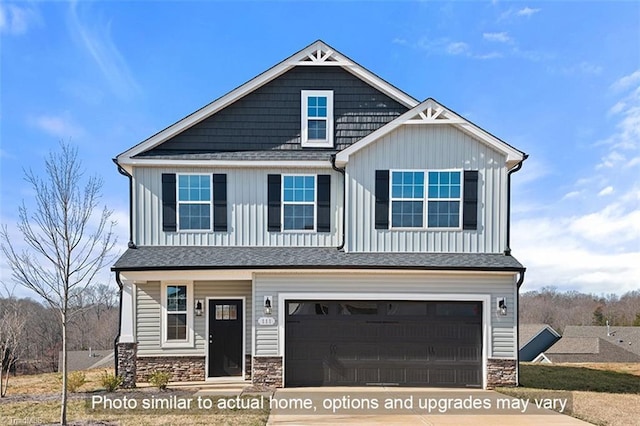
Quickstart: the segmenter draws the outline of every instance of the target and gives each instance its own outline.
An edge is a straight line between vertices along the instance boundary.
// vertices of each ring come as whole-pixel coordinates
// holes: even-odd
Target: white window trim
[[[317,191],[318,179],[316,174],[281,174],[281,206],[282,204],[281,213],[281,232],[286,233],[313,233],[317,231]],[[301,202],[286,202],[284,198],[284,192],[285,188],[284,181],[284,177],[310,177],[308,176],[314,177],[314,201],[312,202],[305,201]],[[313,205],[313,212],[314,216],[313,225],[313,229],[285,229],[285,210],[284,206],[293,204],[298,205],[298,204]]]
[[[161,329],[161,348],[194,348],[194,327],[193,323],[194,319],[193,307],[194,301],[193,286],[193,282],[189,281],[168,281],[162,282],[161,289],[161,319],[160,323]],[[186,340],[167,340],[167,317],[168,313],[167,308],[167,286],[187,286],[187,303]]]
[[[463,219],[462,215],[463,211],[464,185],[464,169],[389,169],[389,207],[388,211],[389,223],[389,229],[397,231],[458,231],[462,230],[462,225]],[[392,194],[393,172],[424,172],[424,190],[422,199],[394,198]],[[441,198],[433,199],[428,196],[429,177],[428,176],[429,172],[460,172],[460,197],[445,199]],[[428,201],[460,201],[459,220],[458,227],[428,227]],[[392,217],[392,207],[393,201],[423,201],[423,227],[394,227]]]
[[[213,231],[213,179],[212,174],[200,173],[176,173],[176,223],[178,232],[188,233],[211,232]],[[179,184],[179,180],[180,176],[208,176],[210,183],[210,201],[180,201],[179,192],[180,187]],[[180,204],[208,204],[210,209],[210,220],[208,229],[181,229],[180,224]]]
[[[301,147],[334,148],[334,122],[333,91],[329,90],[301,90]],[[319,96],[327,98],[327,138],[324,140],[308,140],[308,97]]]

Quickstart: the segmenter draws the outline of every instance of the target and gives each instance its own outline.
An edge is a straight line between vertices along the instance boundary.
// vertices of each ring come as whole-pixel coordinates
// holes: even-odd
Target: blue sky
[[[621,293],[640,287],[640,2],[432,2],[152,2],[71,2],[0,2],[0,121],[1,199],[0,222],[14,229],[19,201],[32,199],[31,189],[22,179],[22,168],[42,169],[44,155],[64,139],[78,146],[86,168],[104,177],[104,200],[115,212],[122,251],[128,238],[127,182],[110,162],[114,156],[198,109],[319,38],[420,101],[430,96],[531,156],[514,178],[512,244],[514,255],[529,268],[523,291],[549,286],[598,294]],[[9,279],[2,261],[2,280]]]

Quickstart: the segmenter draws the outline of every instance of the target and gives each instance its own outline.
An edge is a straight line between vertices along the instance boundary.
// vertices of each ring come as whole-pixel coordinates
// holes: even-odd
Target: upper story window
[[[457,171],[430,171],[428,174],[428,203],[427,207],[428,215],[428,227],[447,228],[456,228],[460,227],[461,186],[461,172]]]
[[[178,226],[180,230],[211,230],[211,175],[178,175],[178,195],[177,199],[178,203]]]
[[[396,227],[421,228],[423,225],[424,211],[424,172],[420,171],[393,171],[391,178],[391,207],[392,227]]]
[[[395,171],[391,171],[390,187],[391,215],[391,228],[424,228],[425,213],[427,218],[426,223],[426,228],[461,228],[461,201],[462,194],[461,171]]]
[[[282,198],[283,202],[283,230],[315,230],[316,192],[316,176],[312,175],[284,175],[282,188],[283,194]]]
[[[333,147],[333,91],[323,90],[303,90],[301,93],[301,138],[303,147]]]

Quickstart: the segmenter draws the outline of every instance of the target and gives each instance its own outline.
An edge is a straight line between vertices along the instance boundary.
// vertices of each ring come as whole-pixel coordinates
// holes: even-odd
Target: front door
[[[242,376],[243,340],[243,302],[239,299],[216,299],[209,301],[209,325],[208,348],[209,358],[208,377],[233,376]]]

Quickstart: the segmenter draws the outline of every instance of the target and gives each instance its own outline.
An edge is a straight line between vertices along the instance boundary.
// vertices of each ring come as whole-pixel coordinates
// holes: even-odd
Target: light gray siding
[[[412,252],[417,251],[440,252],[498,253],[505,250],[506,223],[506,194],[507,188],[505,156],[450,125],[404,125],[351,156],[347,169],[347,223],[346,250],[358,252]],[[479,170],[479,203],[478,230],[375,230],[375,170],[416,169],[421,170],[452,169]]]
[[[350,274],[331,274],[319,275],[303,274],[289,275],[255,274],[255,288],[256,312],[261,315],[263,306],[258,306],[266,294],[274,297],[273,318],[280,318],[278,309],[284,306],[284,301],[277,296],[282,293],[299,293],[318,294],[318,299],[322,299],[321,294],[334,293],[346,294],[350,293],[365,294],[370,298],[380,293],[380,299],[385,300],[391,294],[400,301],[403,294],[424,295],[424,300],[444,299],[444,295],[454,295],[449,300],[456,300],[456,296],[462,298],[466,295],[490,296],[489,323],[485,325],[484,331],[489,337],[490,345],[487,352],[488,357],[503,358],[515,358],[516,351],[515,336],[516,317],[515,308],[514,276],[506,274],[468,274],[420,273],[414,274],[352,273]],[[257,356],[279,356],[279,329],[285,325],[277,323],[273,326],[264,326],[256,325],[256,344],[255,351]],[[499,297],[504,298],[509,309],[506,316],[497,315],[495,308]]]
[[[245,297],[245,350],[247,354],[251,353],[252,296],[251,281],[195,281],[194,286],[194,299],[202,299],[205,303],[205,314],[199,317],[194,315],[193,327],[195,334],[194,338],[195,348],[161,348],[161,282],[150,282],[143,284],[138,284],[136,290],[136,336],[138,343],[138,356],[175,355],[206,355],[206,308],[206,297]]]
[[[343,179],[342,175],[330,169],[301,169],[197,168],[167,168],[135,167],[134,172],[134,237],[137,245],[158,245],[189,246],[196,245],[221,246],[337,246],[341,232]],[[193,231],[163,232],[162,227],[162,173],[193,173],[204,174],[227,173],[227,212],[228,232],[209,232]],[[267,232],[267,174],[303,174],[331,174],[331,232],[324,233],[312,232]]]

